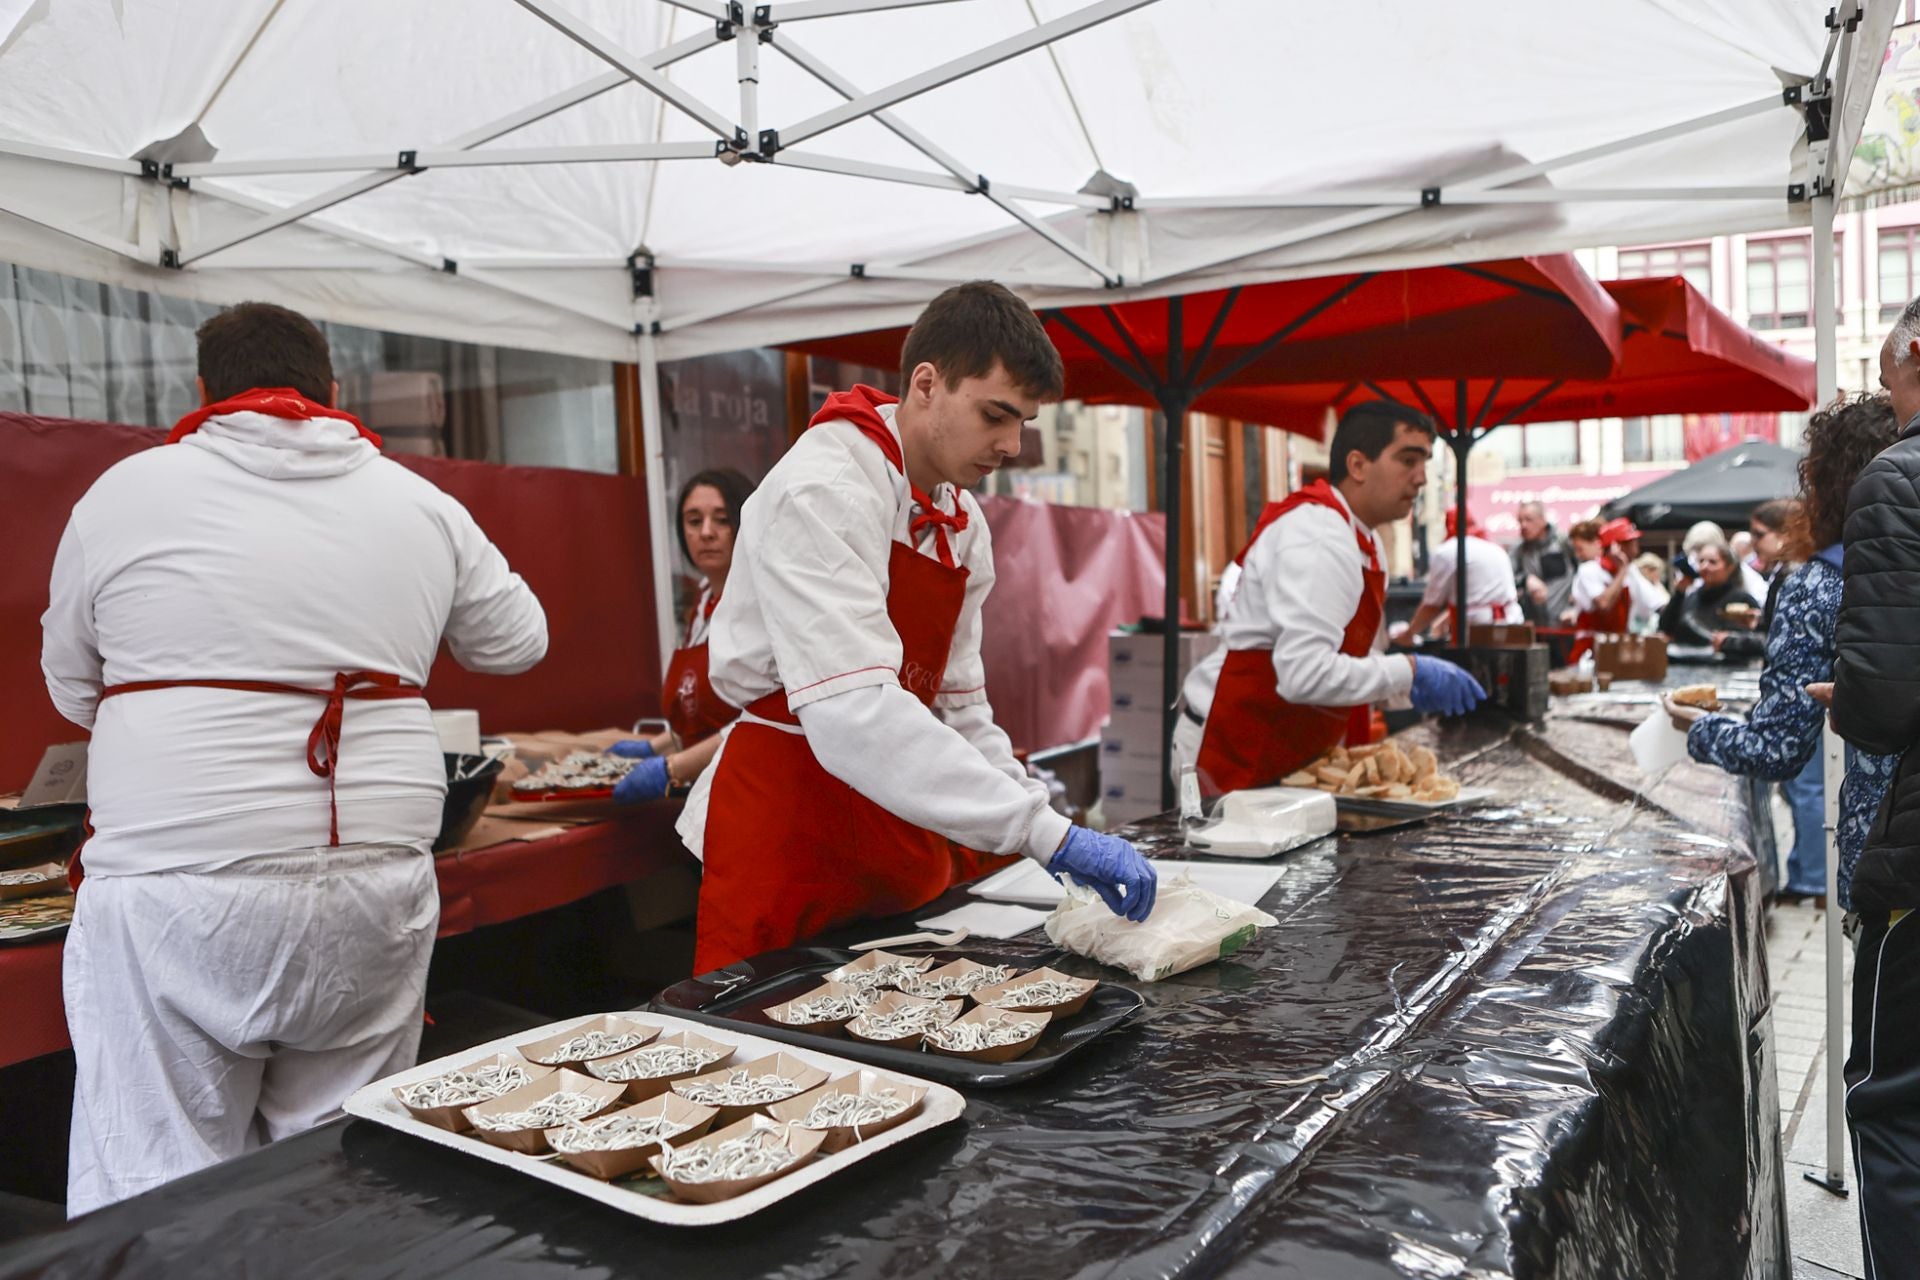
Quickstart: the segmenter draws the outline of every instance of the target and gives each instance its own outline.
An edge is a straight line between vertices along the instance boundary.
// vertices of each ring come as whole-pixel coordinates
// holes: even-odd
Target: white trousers
[[[82,883],[65,949],[62,988],[78,1068],[69,1155],[68,1214],[74,1217],[313,1126],[333,1116],[350,1093],[374,1079],[414,1065],[420,1038],[427,970],[440,912],[432,855],[404,845],[351,845],[255,857],[219,870],[88,878]]]

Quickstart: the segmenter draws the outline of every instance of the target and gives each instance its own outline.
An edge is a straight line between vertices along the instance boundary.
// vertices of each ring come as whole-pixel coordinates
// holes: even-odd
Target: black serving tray
[[[766,1017],[764,1010],[821,985],[825,974],[861,956],[859,951],[810,946],[772,952],[684,981],[661,992],[649,1005],[653,1010],[722,1028],[745,1028],[755,1035],[962,1087],[993,1088],[1026,1084],[1048,1074],[1089,1043],[1133,1019],[1145,1002],[1134,990],[1101,980],[1079,1014],[1050,1021],[1033,1050],[1006,1063],[984,1063],[926,1051],[874,1045],[843,1035],[823,1035],[785,1026]],[[1049,965],[1067,953],[1056,950],[1031,957],[973,954],[960,950],[919,951],[912,954],[933,957],[937,966],[962,957],[1030,969]]]

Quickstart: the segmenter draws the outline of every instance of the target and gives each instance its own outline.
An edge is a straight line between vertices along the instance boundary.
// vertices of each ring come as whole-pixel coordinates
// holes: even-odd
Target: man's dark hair
[[[720,468],[701,471],[688,479],[681,488],[675,506],[675,531],[684,556],[691,561],[683,517],[685,506],[694,489],[703,486],[712,487],[721,494],[729,521],[733,527],[737,538],[741,511],[744,503],[754,490],[754,483],[745,475],[734,468]]]
[[[247,302],[225,309],[198,328],[198,374],[204,382],[210,402],[221,401],[256,388],[289,387],[316,403],[326,406],[332,394],[334,379],[327,343],[319,329],[308,318],[288,309],[267,303]]]
[[[975,281],[946,289],[927,306],[909,332],[902,348],[901,371],[907,379],[921,363],[932,363],[951,391],[964,379],[986,376],[999,363],[1020,388],[1043,401],[1058,401],[1064,394],[1064,364],[1039,318],[1027,304],[1003,286],[990,281]]]
[[[1374,400],[1355,405],[1343,413],[1336,427],[1330,448],[1329,481],[1336,486],[1348,477],[1347,460],[1350,453],[1357,450],[1370,460],[1377,460],[1394,440],[1397,426],[1403,425],[1432,439],[1437,434],[1433,421],[1420,411],[1391,400]]]

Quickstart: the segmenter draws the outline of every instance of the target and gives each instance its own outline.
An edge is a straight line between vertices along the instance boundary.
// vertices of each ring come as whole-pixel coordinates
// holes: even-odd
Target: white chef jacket
[[[1469,623],[1524,622],[1513,577],[1512,563],[1507,553],[1491,541],[1470,534],[1466,540]],[[1451,537],[1430,550],[1427,583],[1421,604],[1451,608],[1456,598],[1455,566],[1458,549],[1456,539]]]
[[[336,672],[377,671],[423,687],[443,634],[457,660],[474,671],[523,671],[544,656],[548,636],[540,603],[456,499],[390,460],[339,419],[288,420],[245,411],[213,417],[179,444],[148,449],[109,468],[75,506],[56,553],[43,627],[42,667],[53,702],[64,717],[91,730],[88,788],[94,834],[84,852],[90,877],[209,867],[325,843],[329,827],[328,789],[306,763],[307,742],[324,700],[292,695],[192,688],[150,690],[98,701],[103,686],[152,680],[254,679],[330,688]],[[347,701],[336,788],[341,842],[418,844],[437,835],[446,783],[440,747],[424,700]]]
[[[695,602],[687,633],[681,647],[692,648],[706,642],[709,636],[711,621],[707,609],[711,596],[711,588],[708,580],[702,579],[699,594]]]
[[[1614,572],[1606,567],[1602,557],[1582,562],[1577,571],[1572,592],[1573,604],[1578,611],[1590,611],[1613,581]],[[1626,575],[1626,589],[1630,599],[1629,625],[1657,617],[1667,601],[1665,595],[1637,569],[1633,567]]]
[[[743,707],[781,688],[822,768],[892,814],[976,850],[1025,854],[1045,864],[1064,840],[1071,824],[1049,807],[1047,791],[1014,759],[1010,741],[993,721],[980,651],[982,605],[995,580],[990,532],[973,496],[942,485],[930,496],[942,511],[967,513],[967,529],[948,532],[953,558],[969,571],[961,613],[933,714],[898,683],[903,649],[887,614],[888,565],[893,542],[908,543],[913,504],[908,481],[852,423],[835,421],[809,428],[743,505],[727,587],[708,631],[710,681],[724,700]],[[727,752],[724,741],[719,756],[698,780],[677,828],[690,849],[703,855],[706,796]],[[930,530],[916,550],[934,555],[934,534]],[[896,405],[878,409],[892,431]]]
[[[1363,595],[1365,562],[1355,539],[1356,530],[1372,541],[1381,567],[1387,562],[1378,534],[1357,522],[1336,488],[1341,513],[1316,504],[1297,507],[1266,527],[1248,550],[1238,586],[1219,630],[1224,642],[1190,672],[1182,690],[1187,706],[1203,719],[1208,713],[1228,650],[1263,649],[1271,651],[1279,696],[1293,704],[1344,707],[1377,703],[1405,695],[1412,685],[1412,664],[1404,655],[1384,653],[1384,626],[1375,636],[1372,653],[1354,658],[1338,652],[1347,626]]]

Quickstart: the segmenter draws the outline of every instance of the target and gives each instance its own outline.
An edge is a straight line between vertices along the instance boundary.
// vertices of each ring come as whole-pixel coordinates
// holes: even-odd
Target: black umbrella
[[[1801,452],[1765,441],[1747,441],[1707,456],[1688,467],[1651,482],[1607,504],[1600,513],[1603,520],[1625,515],[1643,530],[1684,530],[1699,521],[1712,521],[1726,528],[1744,528],[1754,508],[1769,500],[1788,497],[1798,492]]]

